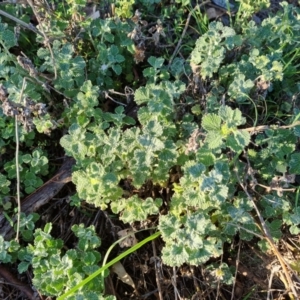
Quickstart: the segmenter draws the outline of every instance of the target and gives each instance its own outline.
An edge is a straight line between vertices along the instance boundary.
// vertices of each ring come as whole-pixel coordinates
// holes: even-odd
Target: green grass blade
[[[93,279],[99,275],[104,271],[125,257],[132,253],[136,251],[140,248],[145,244],[155,239],[161,235],[161,233],[160,232],[156,232],[130,248],[112,260],[95,272],[82,281],[77,285],[68,291],[64,294],[57,298],[57,300],[62,300],[71,295],[75,293],[75,292],[86,284]]]

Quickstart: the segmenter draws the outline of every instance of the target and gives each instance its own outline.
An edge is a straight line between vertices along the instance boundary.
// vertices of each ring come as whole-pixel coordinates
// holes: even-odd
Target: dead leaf
[[[131,286],[134,289],[136,289],[133,281],[129,274],[127,273],[125,269],[121,263],[122,262],[117,262],[111,267],[111,271],[115,273],[122,282],[126,284]]]
[[[263,91],[268,89],[269,88],[271,84],[270,81],[266,81],[260,78],[261,79],[256,80],[256,85],[258,89]]]
[[[96,11],[96,5],[88,5],[88,3],[84,9],[85,14],[86,12],[86,18],[97,19],[100,17],[100,12],[98,11]]]
[[[131,247],[136,244],[137,244],[137,240],[135,236],[134,231],[131,229],[125,229],[118,232],[118,235],[120,238],[127,237],[125,238],[119,242],[120,247]]]
[[[209,20],[216,19],[218,16],[216,11],[215,8],[208,8],[206,11],[207,16]]]

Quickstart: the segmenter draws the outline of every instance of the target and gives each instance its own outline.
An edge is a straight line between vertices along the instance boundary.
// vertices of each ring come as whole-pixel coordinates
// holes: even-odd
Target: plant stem
[[[17,114],[15,117],[15,128],[16,148],[16,159],[15,157],[16,163],[16,177],[17,181],[16,185],[17,201],[18,208],[17,217],[17,223],[16,236],[15,240],[18,241],[19,241],[20,221],[21,213],[21,209],[20,190],[20,181],[19,162],[19,140],[18,123]],[[22,100],[23,95],[26,83],[26,79],[24,77],[22,87],[20,94],[19,102],[23,101]]]
[[[42,36],[44,35],[32,25],[30,24],[28,24],[21,20],[13,16],[2,10],[0,10],[0,15],[4,15],[2,16],[6,17],[19,24],[23,27],[32,31]]]

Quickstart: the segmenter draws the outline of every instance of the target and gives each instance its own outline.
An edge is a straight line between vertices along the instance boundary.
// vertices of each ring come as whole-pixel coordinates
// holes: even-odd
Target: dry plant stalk
[[[54,80],[56,80],[57,76],[57,72],[54,55],[50,44],[50,40],[49,39],[45,33],[44,29],[43,29],[42,25],[40,27],[42,35],[44,38],[44,43],[48,48],[50,52],[53,65],[54,71]],[[27,2],[30,6],[32,9],[33,13],[34,13],[36,18],[40,25],[42,22],[40,17],[32,1],[33,0],[27,0]]]
[[[278,250],[273,239],[265,222],[258,208],[255,203],[255,202],[245,186],[242,182],[236,170],[235,169],[236,176],[240,185],[250,201],[252,203],[260,222],[261,228],[264,235],[263,237],[269,244],[273,252],[277,258],[283,270],[288,286],[285,288],[289,289],[289,296],[290,296],[292,300],[297,299],[299,300],[299,297],[292,279],[289,273],[288,269],[293,273],[294,273],[292,269],[284,259],[280,252]]]

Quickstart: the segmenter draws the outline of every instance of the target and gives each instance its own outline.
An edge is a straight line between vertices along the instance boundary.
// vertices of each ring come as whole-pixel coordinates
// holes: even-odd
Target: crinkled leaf
[[[199,149],[196,154],[197,160],[200,164],[201,163],[207,167],[210,166],[214,165],[216,158],[212,152],[210,151],[212,150],[207,149],[204,147],[203,147]]]
[[[207,136],[206,134],[205,142],[207,143],[207,147],[210,149],[216,149],[221,148],[221,147],[223,144],[223,137],[219,132],[215,131],[210,131],[212,132],[208,132]]]
[[[161,57],[157,58],[152,56],[151,55],[148,59],[149,64],[156,69],[157,69],[161,68],[164,62],[164,58]]]
[[[221,117],[215,114],[208,114],[204,116],[202,120],[202,126],[205,130],[209,132],[210,131],[219,131],[221,127]]]
[[[189,261],[190,255],[188,249],[181,244],[177,245],[178,244],[166,244],[162,250],[162,257],[163,261],[166,265],[173,266],[180,266]]]
[[[113,71],[117,74],[115,75],[120,75],[122,72],[122,67],[118,64],[113,64],[112,67]]]
[[[234,127],[236,127],[245,123],[246,121],[246,120],[242,115],[241,111],[238,109],[234,109],[234,111],[231,107],[227,106],[221,106],[218,114],[224,122],[226,122],[229,128]]]
[[[292,174],[300,174],[300,153],[295,153],[291,155],[291,160],[290,158],[289,164],[290,170],[288,171]]]
[[[77,94],[77,100],[83,108],[93,107],[98,105],[98,101],[99,89],[97,86],[93,86],[90,80],[89,80],[85,82],[84,83],[80,90],[82,91]]]
[[[243,150],[250,142],[250,133],[245,130],[236,130],[229,136],[228,137],[226,142],[227,146],[231,148],[233,151],[238,152]]]
[[[122,212],[121,217],[122,221],[126,223],[130,223],[136,221],[141,221],[146,220],[149,215],[155,215],[159,213],[159,208],[162,204],[162,200],[158,198],[154,200],[150,197],[149,197],[144,200],[136,196],[134,196],[127,199],[123,199],[118,201],[111,204],[112,211],[115,213]]]

